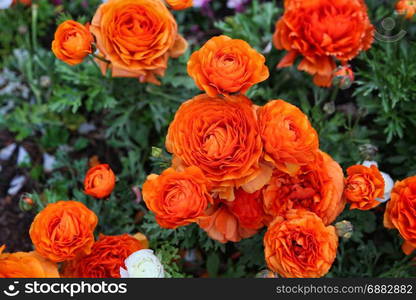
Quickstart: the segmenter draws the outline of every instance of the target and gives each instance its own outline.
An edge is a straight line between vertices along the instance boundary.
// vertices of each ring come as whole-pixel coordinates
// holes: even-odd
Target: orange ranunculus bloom
[[[404,253],[408,255],[412,253],[416,248],[416,176],[412,176],[396,183],[392,191],[390,201],[388,201],[384,217],[384,226],[388,228],[393,228],[398,229],[400,234],[404,240],[404,243],[402,247]]]
[[[229,241],[233,242],[237,242],[242,239],[250,237],[257,233],[257,230],[243,227],[240,223],[238,218],[231,212],[229,207],[225,204],[220,202],[217,206],[209,208],[208,217],[202,218],[198,221],[199,226],[206,231],[209,237],[221,243],[225,243]]]
[[[220,94],[226,95],[236,93],[246,93],[249,88],[257,83],[264,81],[269,77],[269,72],[265,62],[265,57],[254,49],[245,41],[238,39],[232,39],[226,36],[222,35],[210,39],[202,48],[191,55],[187,68],[189,74],[194,80],[197,86],[211,96],[214,97]]]
[[[135,252],[145,248],[143,244],[134,237],[127,234],[112,236],[100,235],[99,239],[95,242],[89,255],[70,261],[66,262],[63,267],[62,276],[68,278],[120,278],[120,267],[126,268],[124,262],[128,256]]]
[[[175,10],[181,10],[186,9],[193,6],[193,0],[166,0],[166,1],[171,8]]]
[[[385,183],[382,175],[375,165],[368,167],[361,165],[355,165],[347,168],[347,174],[348,176],[345,181],[345,186],[344,195],[348,203],[351,204],[350,208],[352,209],[369,210],[379,205],[381,203],[375,199],[380,198],[381,200],[384,196]]]
[[[208,191],[207,186],[209,182],[198,167],[192,166],[179,173],[172,168],[167,169],[159,176],[154,174],[149,175],[143,186],[143,198],[148,208],[155,213],[157,222],[161,227],[173,229],[180,226],[184,226],[196,221],[204,215],[209,204],[214,203]]]
[[[94,237],[93,233],[98,221],[97,216],[82,203],[75,201],[60,201],[48,205],[36,216],[30,228],[30,236],[37,252],[42,256],[54,262],[60,262],[73,259],[79,256],[85,255],[91,253],[91,248],[94,242]]]
[[[263,203],[262,190],[259,190],[253,193],[247,193],[242,189],[238,189],[235,193],[235,200],[231,202],[227,202],[228,208],[231,213],[236,217],[241,227],[248,229],[252,229],[256,230],[262,228],[265,224],[265,214],[263,208]]]
[[[96,39],[97,46],[101,54],[110,64],[97,60],[104,74],[109,67],[114,77],[136,77],[142,82],[159,83],[155,75],[163,76],[167,67],[169,57],[177,57],[183,54],[187,47],[187,42],[178,34],[176,21],[162,0],[110,0],[98,7],[90,28]]]
[[[277,217],[270,225],[264,237],[265,257],[268,268],[286,278],[316,278],[324,276],[330,269],[336,257],[338,242],[335,227],[331,226],[326,226],[316,214],[302,209],[290,210],[284,217]]]
[[[275,217],[284,215],[288,210],[300,208],[313,212],[321,218],[326,225],[331,224],[343,210],[345,206],[345,201],[342,196],[344,187],[344,179],[342,170],[338,163],[327,154],[323,152],[319,152],[316,162],[301,167],[296,175],[290,175],[277,169],[274,172],[272,178],[267,186],[263,189],[264,205],[264,210],[270,216],[269,221]]]
[[[82,62],[86,56],[92,52],[92,44],[94,39],[87,26],[81,24],[72,20],[68,20],[59,25],[55,33],[54,41],[52,43],[52,50],[56,57],[61,60],[70,65],[76,65]]]
[[[26,252],[6,253],[2,253],[6,246],[2,246],[0,249],[0,278],[60,278],[57,265],[54,263],[45,259],[35,252]]]
[[[258,110],[260,133],[264,144],[265,160],[271,162],[279,169],[290,174],[296,173],[300,167],[314,161],[319,148],[319,141],[317,133],[309,121],[307,116],[297,107],[282,100],[273,100]]]
[[[89,169],[85,177],[84,182],[84,187],[85,193],[96,198],[105,198],[111,194],[115,186],[116,179],[115,175],[112,170],[108,164],[99,164]]]
[[[412,18],[416,12],[416,0],[398,0],[396,4],[396,12],[401,15],[404,15],[406,19],[412,19]]]
[[[262,143],[259,133],[255,109],[250,100],[244,96],[231,96],[226,100],[219,98],[212,98],[204,93],[182,104],[176,113],[175,117],[169,128],[166,143],[167,150],[174,154],[173,164],[177,168],[181,166],[198,166],[212,183],[214,192],[224,187],[231,187],[230,195],[221,198],[233,199],[232,191],[234,186],[246,188],[245,186],[260,177],[262,182],[257,182],[255,189],[259,189],[270,179],[262,174],[269,172],[259,164],[262,153]]]
[[[298,67],[299,70],[305,71],[314,76],[314,83],[319,86],[331,86],[332,71],[336,68],[335,60],[339,60],[341,63],[345,63],[358,55],[361,51],[368,50],[373,42],[374,28],[369,19],[366,6],[364,0],[286,0],[285,5],[285,11],[283,16],[276,24],[276,30],[273,37],[275,48],[289,51],[279,64],[279,68],[291,66],[298,55],[304,56]]]

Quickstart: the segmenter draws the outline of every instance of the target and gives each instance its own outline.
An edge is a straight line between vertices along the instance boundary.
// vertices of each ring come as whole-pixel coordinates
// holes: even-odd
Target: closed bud
[[[152,147],[151,152],[151,156],[155,158],[160,158],[162,155],[162,149],[157,147]]]
[[[45,75],[40,77],[40,86],[45,88],[50,86],[51,84],[51,78],[48,76]]]
[[[335,104],[332,100],[331,102],[328,102],[324,104],[323,108],[324,112],[328,114],[329,115],[333,114],[336,110]]]
[[[333,76],[333,86],[337,86],[341,89],[346,89],[350,87],[354,81],[354,74],[352,70],[349,65],[344,65],[346,66],[341,66],[336,69],[335,70]]]
[[[19,206],[22,211],[31,211],[33,208],[35,204],[32,198],[28,197],[30,196],[26,194],[21,197],[19,202]]]
[[[375,145],[369,144],[366,144],[359,146],[359,150],[364,160],[368,160],[372,161],[378,151],[378,149]]]
[[[337,235],[342,238],[347,239],[351,238],[353,231],[353,226],[350,221],[344,220],[343,221],[336,223],[335,226]]]

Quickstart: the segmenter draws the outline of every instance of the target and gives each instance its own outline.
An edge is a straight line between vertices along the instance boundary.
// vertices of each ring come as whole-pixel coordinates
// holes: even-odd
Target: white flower
[[[148,249],[144,249],[133,253],[125,261],[126,269],[120,267],[120,272],[121,278],[164,278],[164,269],[161,263],[158,258],[154,254],[152,250]]]
[[[380,202],[385,202],[389,200],[391,196],[391,190],[393,189],[394,183],[394,182],[390,175],[384,172],[380,171],[383,177],[385,185],[384,190],[384,195],[382,199],[380,198],[375,199]],[[364,166],[369,167],[372,165],[374,165],[378,167],[378,165],[376,161],[365,161],[361,164]]]
[[[13,1],[14,0],[0,0],[0,9],[5,9],[9,8],[12,5]]]

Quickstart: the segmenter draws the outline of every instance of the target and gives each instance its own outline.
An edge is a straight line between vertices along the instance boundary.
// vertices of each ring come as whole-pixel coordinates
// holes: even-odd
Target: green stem
[[[98,59],[99,60],[105,62],[108,66],[111,62],[107,60],[103,57],[95,54],[91,54],[90,56],[91,58],[93,57]],[[107,70],[106,74],[104,74],[106,79],[110,80],[112,77],[111,72],[111,68],[107,68]],[[101,70],[100,68],[100,73],[102,73]],[[111,89],[112,91],[112,86]]]
[[[99,72],[101,74],[102,72],[100,68],[94,59],[94,57],[98,58],[99,59],[96,55],[92,54],[90,55],[88,55],[88,57],[91,62],[96,68]]]
[[[110,61],[107,60],[103,57],[99,55],[95,54],[91,54],[90,57],[93,57],[98,59],[108,64],[110,64]]]
[[[32,7],[32,28],[31,32],[32,36],[32,49],[34,53],[36,53],[37,47],[37,26],[38,10],[38,6],[37,4],[33,4]]]
[[[330,102],[335,102],[336,99],[338,95],[340,88],[338,85],[334,87],[331,94],[330,98]]]

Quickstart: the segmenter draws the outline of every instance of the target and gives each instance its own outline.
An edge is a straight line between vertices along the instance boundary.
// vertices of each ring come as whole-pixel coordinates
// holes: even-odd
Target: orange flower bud
[[[345,89],[350,87],[354,81],[354,73],[348,64],[344,66],[341,66],[337,68],[334,72],[333,79],[333,84],[336,86],[340,87],[341,89]]]
[[[83,60],[88,54],[92,53],[92,44],[94,39],[91,33],[89,32],[88,25],[86,26],[72,20],[68,20],[60,24],[55,33],[55,37],[52,43],[52,50],[56,57],[61,60],[70,65],[75,65],[80,64]]]

